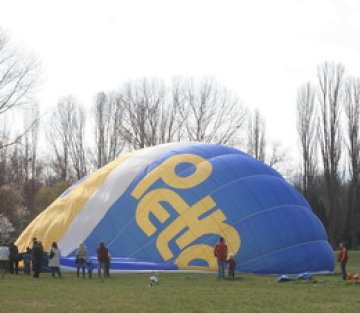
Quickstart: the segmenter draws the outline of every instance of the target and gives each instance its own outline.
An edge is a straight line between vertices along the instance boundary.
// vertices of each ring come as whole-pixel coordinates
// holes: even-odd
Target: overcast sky
[[[296,158],[296,93],[299,86],[306,81],[316,79],[316,66],[326,61],[342,62],[349,74],[360,77],[360,0],[258,0],[238,1],[184,0],[179,1],[165,0],[122,0],[80,1],[0,0],[0,25],[9,35],[12,42],[28,53],[34,54],[41,63],[41,83],[37,95],[43,114],[51,110],[59,98],[73,93],[83,105],[90,107],[94,101],[94,95],[101,90],[107,91],[118,87],[121,83],[131,79],[146,77],[155,77],[167,80],[175,76],[211,77],[237,94],[246,106],[252,109],[258,108],[266,120],[268,141],[277,140],[292,150],[291,155]]]

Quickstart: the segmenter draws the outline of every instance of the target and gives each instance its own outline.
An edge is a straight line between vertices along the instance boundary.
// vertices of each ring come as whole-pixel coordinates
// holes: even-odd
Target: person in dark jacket
[[[221,279],[225,278],[225,272],[224,274],[225,268],[225,263],[227,259],[228,249],[226,244],[224,240],[224,238],[220,237],[214,249],[214,254],[217,260],[218,266],[218,278]]]
[[[26,275],[30,275],[31,261],[32,254],[30,248],[28,247],[27,246],[26,251],[23,255],[24,269],[24,274]]]
[[[10,242],[9,247],[10,252],[9,267],[9,272],[12,274],[18,274],[18,264],[19,258],[18,247],[12,242]]]
[[[103,272],[104,277],[108,277],[107,268],[108,263],[109,265],[109,255],[108,250],[105,246],[104,242],[100,242],[99,246],[97,249],[98,268],[98,276],[102,278],[102,274],[101,273]]]
[[[109,251],[108,252],[108,259],[106,263],[105,272],[106,277],[110,277],[110,271],[111,255]]]
[[[36,240],[36,241],[33,242],[32,251],[32,261],[33,277],[38,279],[41,271],[42,260],[43,256],[43,248],[41,242]]]
[[[92,278],[92,273],[94,269],[94,265],[90,257],[89,257],[86,262],[86,267],[89,279],[90,278]]]

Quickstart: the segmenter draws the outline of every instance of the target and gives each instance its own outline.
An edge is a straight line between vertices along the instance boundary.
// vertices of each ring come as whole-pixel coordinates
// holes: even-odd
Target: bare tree
[[[184,140],[219,143],[225,144],[229,142],[234,142],[238,136],[246,118],[246,111],[237,98],[224,88],[220,88],[212,81],[203,81],[198,88],[191,80],[174,79],[171,87],[167,87],[162,81],[151,79],[142,79],[123,84],[118,91],[106,94],[99,93],[95,112],[96,120],[97,166],[101,166],[116,157],[116,153],[111,154],[107,151],[122,151],[106,148],[110,146],[110,139],[116,139],[118,143],[124,143],[131,149],[136,149],[174,141]],[[116,143],[115,147],[123,147]],[[111,155],[110,159],[105,155]]]
[[[27,60],[19,55],[14,47],[12,47],[5,33],[0,28],[0,116],[13,108],[29,103],[31,95],[36,80],[38,64],[34,60],[29,58]],[[3,146],[19,142],[20,135],[16,139],[9,139],[7,143],[0,142],[0,148],[5,147]]]
[[[155,129],[157,121],[149,122],[150,116],[154,117],[161,101],[163,101],[164,91],[162,87],[157,85],[155,82],[150,83],[145,79],[134,83],[130,82],[124,85],[122,90],[118,96],[119,101],[118,103],[123,105],[124,110],[123,119],[121,125],[121,130],[122,136],[130,147],[136,149],[143,148],[150,145],[154,140],[151,135]]]
[[[60,100],[55,111],[52,114],[49,126],[49,130],[47,133],[47,138],[54,154],[54,159],[52,162],[52,166],[55,173],[56,173],[57,179],[67,181],[69,177],[70,146],[71,138],[71,123],[73,107],[73,103],[68,101],[66,98]]]
[[[1,200],[2,204],[1,210],[8,210],[4,214],[16,228],[21,227],[23,222],[27,215],[28,210],[24,205],[25,201],[23,197],[27,179],[29,177],[28,166],[30,157],[26,154],[29,153],[29,137],[30,133],[35,134],[37,131],[38,118],[28,114],[26,116],[35,118],[28,123],[23,131],[18,134],[19,129],[9,128],[7,122],[10,112],[27,106],[31,108],[36,108],[32,100],[32,93],[34,88],[37,75],[38,65],[33,58],[26,58],[18,53],[18,51],[11,45],[9,40],[4,31],[0,29],[0,112],[2,128],[3,130],[0,135],[0,170],[1,174],[0,185]],[[17,113],[21,116],[21,112],[18,110]]]
[[[303,194],[307,197],[310,189],[314,182],[317,170],[317,154],[315,118],[315,88],[308,82],[299,88],[297,96],[297,130],[300,141],[300,146],[301,152],[302,188]]]
[[[29,129],[29,131],[25,133],[24,138],[24,147],[25,151],[24,154],[25,172],[26,180],[34,180],[38,175],[36,166],[38,145],[39,128],[40,114],[38,102],[34,102],[30,106],[25,108],[24,115],[24,128],[25,130]]]
[[[179,109],[183,100],[181,93],[181,82],[174,79],[172,85],[169,90],[165,88],[163,101],[159,101],[159,105],[157,108],[158,113],[153,116],[157,119],[157,123],[151,123],[154,125],[158,125],[156,128],[150,127],[156,131],[151,131],[152,137],[158,137],[157,140],[152,139],[153,144],[158,144],[181,140],[182,136],[182,128],[184,123],[179,113]]]
[[[9,155],[10,145],[7,144],[10,142],[10,132],[7,126],[7,122],[4,118],[4,116],[0,116],[1,123],[0,124],[2,126],[0,132],[0,138],[2,145],[0,149],[0,186],[7,183],[8,181],[8,171],[7,171]]]
[[[255,112],[249,116],[248,139],[248,153],[255,157],[255,158],[264,162],[265,160],[266,147],[265,128],[265,120],[260,116],[259,110],[255,110]]]
[[[250,115],[248,121],[248,137],[247,152],[253,156],[257,159],[268,164],[273,167],[282,172],[284,170],[283,166],[288,159],[288,155],[286,149],[283,148],[280,142],[276,141],[271,143],[267,152],[265,124],[266,126],[265,121],[258,110],[255,110],[254,114]]]
[[[41,166],[38,157],[38,144],[39,128],[40,116],[38,103],[33,103],[28,107],[24,107],[24,129],[28,129],[22,139],[23,158],[24,176],[24,180],[21,187],[22,187],[24,200],[24,208],[23,212],[28,212],[30,213],[19,216],[20,228],[27,222],[26,218],[30,218],[30,214],[33,214],[35,210],[35,197],[37,192],[40,187],[41,173]]]
[[[178,108],[181,102],[181,92],[177,83],[173,83],[173,88],[171,92],[167,89],[161,81],[155,80],[144,79],[134,82],[129,82],[123,85],[117,97],[119,105],[121,105],[123,113],[120,126],[121,135],[131,149],[136,149],[163,143],[174,141],[179,132],[179,128],[181,124],[179,121]]]
[[[188,139],[192,141],[209,142],[221,144],[225,144],[239,136],[240,131],[244,125],[246,119],[247,113],[238,98],[226,89],[220,87],[212,80],[202,80],[198,86],[193,80],[189,80],[184,86],[184,100],[180,108],[180,113],[184,122],[185,131]]]
[[[282,164],[286,163],[288,160],[288,153],[287,149],[283,147],[281,143],[279,141],[275,141],[271,143],[270,154],[267,158],[266,162],[272,167],[276,168],[280,168]]]
[[[349,170],[350,176],[348,200],[349,208],[347,218],[347,225],[349,225],[352,239],[352,246],[356,249],[358,242],[359,230],[358,226],[360,221],[360,207],[359,209],[360,201],[360,131],[359,127],[360,123],[360,79],[351,78],[346,82],[345,91],[345,108],[347,124],[347,137],[349,161]]]
[[[87,166],[85,142],[85,112],[83,108],[80,104],[75,103],[73,112],[73,116],[71,122],[71,128],[72,130],[70,138],[70,155],[72,163],[72,166],[76,175],[76,179],[78,180],[86,176],[87,172]]]
[[[106,110],[106,106],[108,102],[106,95],[102,92],[100,92],[97,96],[96,102],[95,113],[96,126],[95,129],[96,143],[97,155],[96,164],[97,168],[99,168],[104,165],[106,161],[102,162],[105,157],[103,157],[105,150],[105,128],[107,124],[105,122]]]
[[[79,179],[86,174],[86,170],[84,140],[84,123],[85,119],[83,110],[74,97],[69,96],[64,98],[60,99],[56,109],[51,117],[48,135],[48,140],[53,150],[54,155],[53,168],[59,180],[69,181],[72,177],[73,170],[75,170],[76,176]]]
[[[3,130],[1,135],[4,146],[0,150],[0,158],[2,166],[2,177],[0,185],[3,184],[5,185],[10,184],[16,185],[17,188],[20,189],[25,181],[25,172],[24,145],[16,144],[18,145],[10,144],[6,144],[13,139],[10,129],[6,121],[3,124]],[[21,141],[18,142],[21,143]]]
[[[340,203],[338,203],[339,189],[339,162],[341,155],[342,141],[340,124],[341,108],[341,95],[343,84],[343,80],[345,69],[341,64],[334,64],[326,63],[319,67],[317,72],[318,80],[318,97],[320,109],[319,126],[318,132],[320,148],[323,162],[323,167],[327,192],[327,217],[331,244],[335,244],[340,238],[339,227],[338,225],[343,214],[339,213]]]
[[[96,149],[96,160],[94,160],[96,168],[99,168],[116,158],[121,152],[124,146],[124,141],[121,135],[120,129],[120,125],[122,122],[122,112],[123,110],[121,100],[121,95],[116,95],[110,92],[107,96],[104,92],[99,92],[97,96],[96,103],[94,110],[95,118],[95,127]]]

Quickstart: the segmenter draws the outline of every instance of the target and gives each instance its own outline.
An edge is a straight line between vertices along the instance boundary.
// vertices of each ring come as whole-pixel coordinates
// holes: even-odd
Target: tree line
[[[38,104],[33,96],[37,73],[37,62],[19,57],[5,35],[0,31],[0,117],[1,121],[0,140],[0,238],[16,237],[32,219],[73,183],[118,157],[121,153],[163,143],[178,141],[194,141],[223,144],[237,147],[259,159],[279,169],[287,163],[287,152],[279,142],[267,142],[265,119],[258,110],[250,111],[236,95],[212,79],[195,80],[190,78],[175,78],[169,83],[159,79],[140,79],[123,83],[115,90],[97,92],[89,111],[72,94],[60,98],[54,110],[46,116],[41,116]],[[314,211],[324,223],[333,244],[340,240],[345,240],[356,248],[360,230],[359,222],[359,139],[358,134],[360,88],[359,79],[346,77],[344,67],[339,64],[326,63],[318,67],[317,82],[313,84],[309,82],[300,87],[296,101],[301,161],[299,168],[292,172],[292,181],[308,200]],[[8,125],[8,114],[17,114],[23,125]],[[40,134],[45,134],[45,141],[39,142]]]
[[[344,66],[339,63],[331,63],[327,62],[317,67],[317,75],[315,83],[307,82],[298,89],[297,102],[297,113],[298,119],[297,128],[300,141],[301,159],[301,176],[296,185],[309,201],[313,209],[321,219],[326,226],[331,243],[335,244],[342,241],[355,248],[357,247],[360,239],[360,187],[359,183],[360,165],[360,145],[359,128],[360,106],[360,79],[346,74]]]

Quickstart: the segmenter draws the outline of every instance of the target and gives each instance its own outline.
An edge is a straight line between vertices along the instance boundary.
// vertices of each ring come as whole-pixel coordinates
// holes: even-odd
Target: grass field
[[[360,282],[350,281],[342,281],[338,267],[333,275],[319,275],[314,277],[313,281],[294,281],[282,283],[275,283],[276,276],[240,275],[233,280],[217,281],[214,274],[166,273],[161,273],[161,285],[153,288],[149,287],[149,274],[115,274],[109,279],[101,280],[95,276],[91,279],[76,278],[73,273],[65,273],[62,279],[52,279],[49,274],[42,274],[39,280],[21,275],[16,276],[6,275],[5,279],[0,281],[0,312],[49,312],[53,313],[62,312],[70,313],[77,312],[123,312],[127,313],[140,312],[151,312],[156,313],[169,312],[190,312],[194,313],[207,312],[289,312],[293,313],[302,312],[329,312],[333,313],[360,312]],[[348,272],[356,273],[360,272],[360,252],[351,252],[348,267]]]

